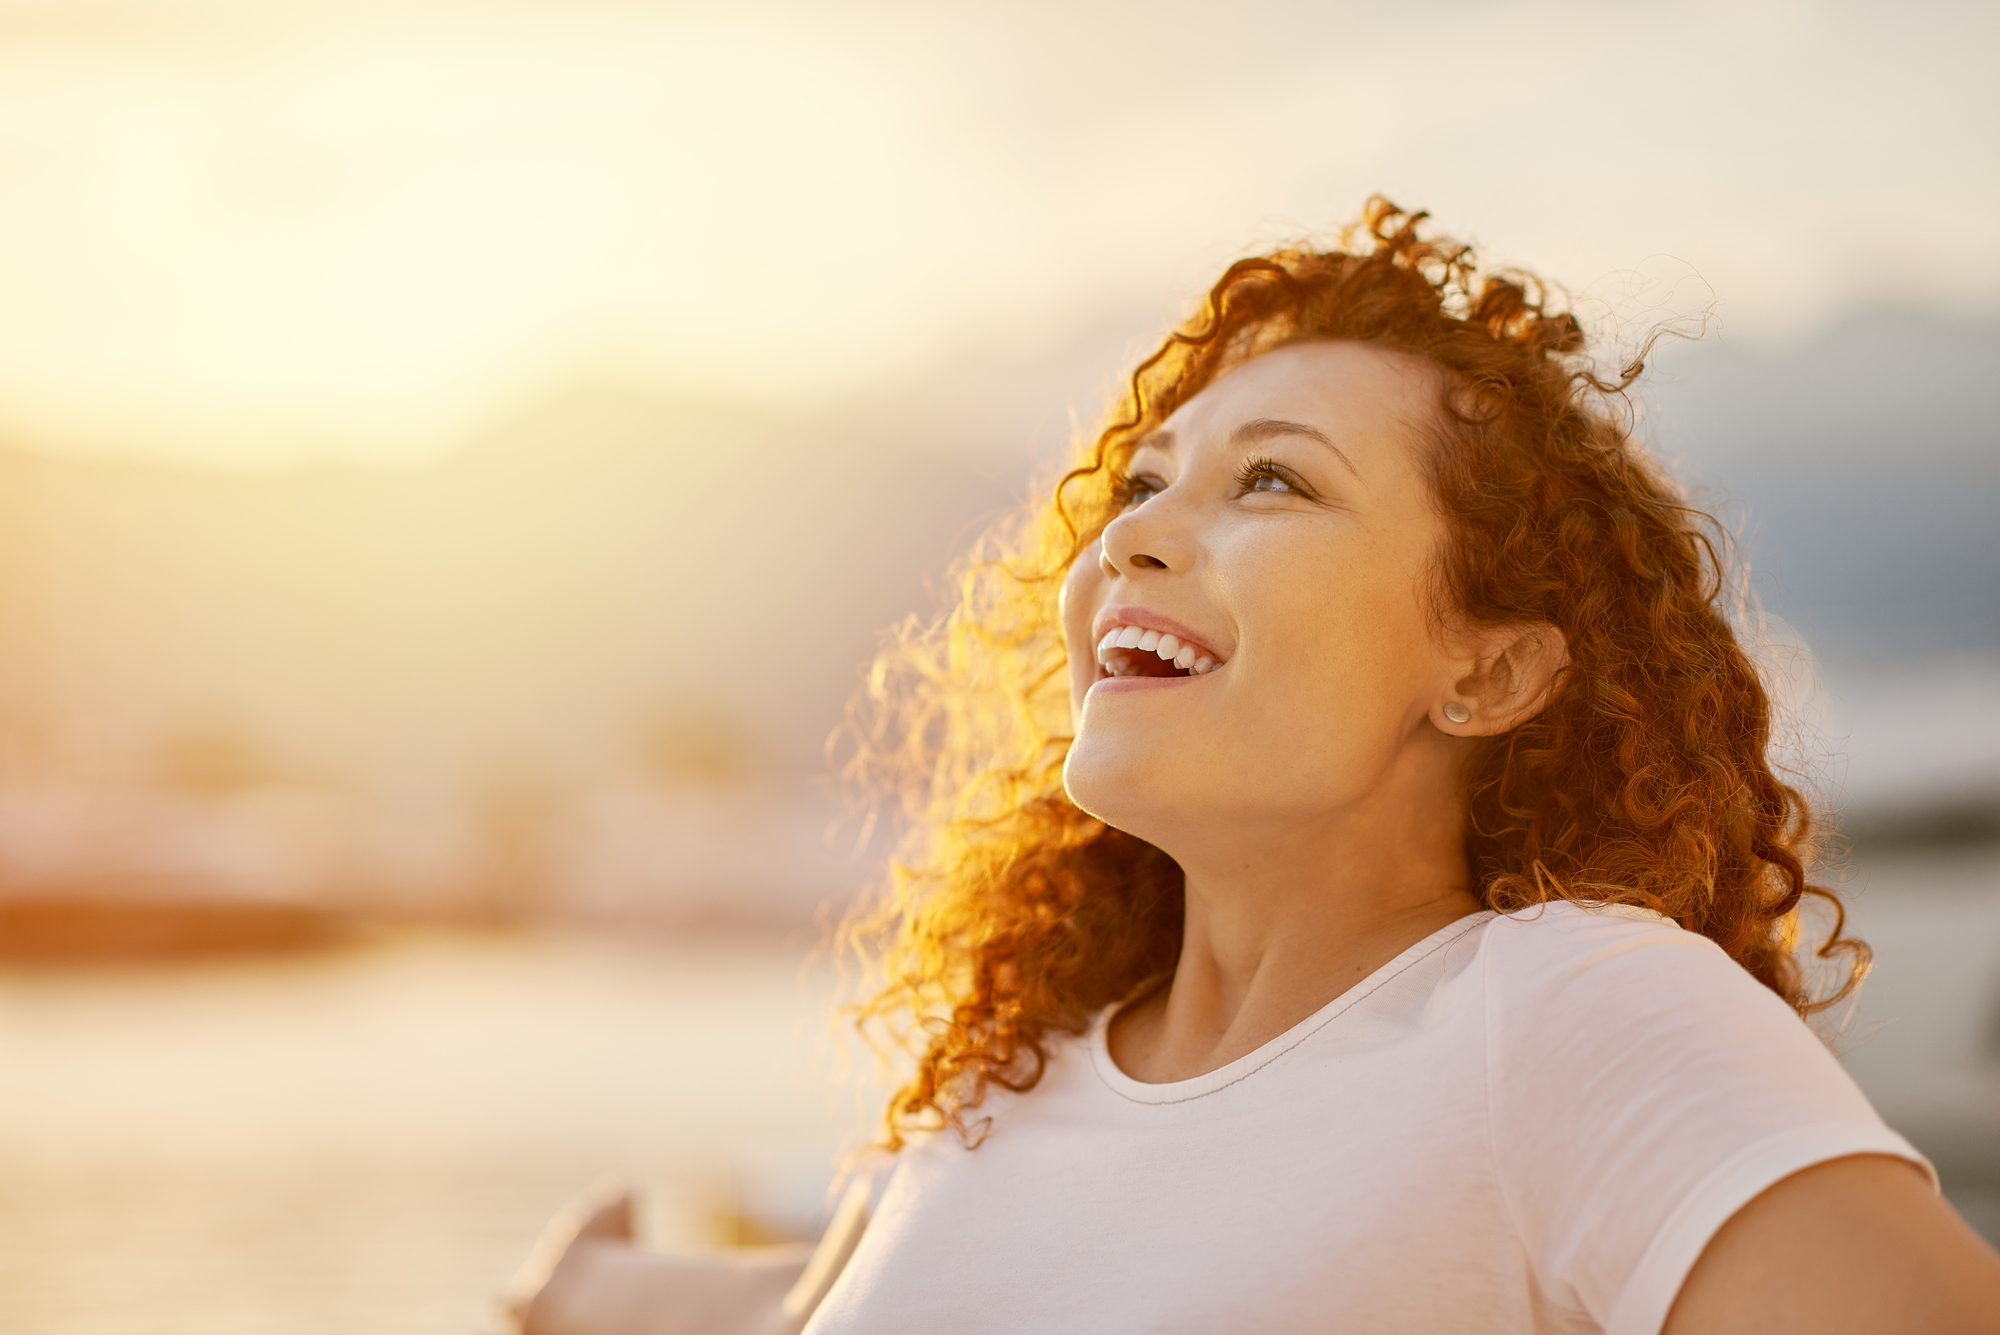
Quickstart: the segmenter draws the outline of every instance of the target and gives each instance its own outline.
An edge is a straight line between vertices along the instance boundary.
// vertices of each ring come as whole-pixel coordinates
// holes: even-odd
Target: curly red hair
[[[1117,511],[1116,475],[1135,444],[1224,371],[1283,343],[1357,339],[1425,359],[1444,374],[1425,462],[1446,535],[1431,572],[1436,610],[1488,624],[1546,621],[1565,635],[1571,662],[1540,716],[1477,748],[1465,771],[1467,852],[1479,900],[1503,912],[1558,898],[1644,905],[1707,937],[1804,1015],[1849,995],[1868,966],[1867,946],[1843,935],[1839,897],[1806,879],[1811,807],[1770,768],[1771,699],[1732,625],[1726,534],[1688,501],[1635,440],[1627,392],[1644,367],[1637,358],[1611,381],[1593,371],[1577,319],[1550,307],[1543,283],[1519,272],[1479,277],[1469,246],[1419,235],[1424,217],[1375,198],[1336,249],[1290,248],[1234,263],[1210,290],[1201,311],[1136,368],[1116,416],[1039,508],[991,534],[965,567],[956,607],[940,623],[905,626],[872,669],[853,772],[903,794],[915,833],[882,898],[847,923],[847,937],[876,968],[876,990],[856,1008],[865,1030],[883,1025],[916,1065],[886,1110],[888,1149],[917,1127],[948,1125],[976,1143],[981,1129],[969,1120],[992,1086],[1025,1091],[1039,1080],[1051,1037],[1082,1032],[1094,1012],[1173,966],[1180,946],[1182,873],[1164,853],[1079,811],[1065,796],[1060,773],[1073,726],[1056,598],[1064,571]],[[1831,906],[1831,928],[1815,953],[1839,974],[1827,995],[1814,995],[1795,957],[1800,904],[1811,895]]]

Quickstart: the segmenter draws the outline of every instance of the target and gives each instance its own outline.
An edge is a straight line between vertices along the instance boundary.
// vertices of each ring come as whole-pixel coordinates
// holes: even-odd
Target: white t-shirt
[[[1709,1237],[1758,1192],[1809,1164],[1863,1152],[1927,1163],[1882,1121],[1827,1050],[1790,1009],[1707,940],[1645,910],[1555,904],[1511,916],[1477,913],[1430,935],[1311,1017],[1249,1055],[1193,1080],[1150,1085],[1127,1078],[1108,1057],[1105,1012],[1084,1039],[1061,1041],[1035,1090],[990,1097],[991,1133],[977,1150],[941,1134],[906,1147],[856,1251],[807,1328],[807,1335],[1164,1332],[1599,1332],[1652,1335]]]

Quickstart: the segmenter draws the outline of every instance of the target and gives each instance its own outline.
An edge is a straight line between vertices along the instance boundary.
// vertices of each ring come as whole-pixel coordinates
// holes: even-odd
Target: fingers
[[[557,1212],[506,1289],[500,1305],[506,1320],[517,1335],[535,1335],[540,1323],[535,1320],[534,1307],[558,1268],[579,1242],[630,1242],[634,1236],[634,1196],[629,1184],[605,1178]]]
[[[608,1179],[594,1185],[590,1193],[574,1204],[582,1211],[581,1221],[574,1230],[574,1237],[631,1241],[634,1237],[634,1197],[629,1185]]]

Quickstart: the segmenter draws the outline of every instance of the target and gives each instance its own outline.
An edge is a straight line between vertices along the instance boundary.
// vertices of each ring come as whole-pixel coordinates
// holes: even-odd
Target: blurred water
[[[1864,846],[1846,883],[1853,930],[1876,949],[1876,966],[1835,1045],[1846,1065],[1886,1117],[1935,1161],[1953,1203],[1986,1237],[2000,1247],[2000,844],[1869,852]]]
[[[314,1332],[465,1335],[494,1329],[493,1299],[554,1209],[600,1174],[622,1174],[648,1189],[651,1236],[672,1243],[708,1242],[743,1213],[774,1227],[810,1227],[835,1160],[860,1125],[863,1104],[830,1081],[838,1056],[827,1025],[833,979],[794,946],[456,938],[408,938],[306,963],[188,967],[121,973],[0,975],[0,1330],[55,1335],[310,1335]]]
[[[599,1173],[624,1173],[649,1189],[653,1237],[680,1244],[715,1239],[727,1216],[808,1229],[835,1158],[873,1112],[872,1095],[832,1083],[840,1055],[825,1023],[835,983],[795,945],[412,936],[302,963],[0,975],[0,1330],[55,1335],[471,1334],[493,1330],[492,1300],[553,1209]],[[1993,1238],[2000,1228],[2000,848],[1862,856],[1851,879],[1856,927],[1876,944],[1881,964],[1840,1041],[1848,1062],[1886,1114],[1938,1158],[1956,1202]]]

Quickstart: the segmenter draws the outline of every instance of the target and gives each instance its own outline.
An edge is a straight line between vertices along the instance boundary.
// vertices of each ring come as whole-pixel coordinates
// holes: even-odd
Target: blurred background
[[[2000,438],[2000,170],[1995,9],[1953,4],[1178,4],[648,3],[643,0],[0,0],[0,1329],[54,1333],[475,1332],[549,1212],[600,1172],[642,1184],[655,1239],[733,1243],[811,1234],[832,1165],[876,1111],[826,1022],[839,981],[812,948],[881,856],[844,816],[823,752],[883,627],[933,608],[948,560],[1094,425],[1122,371],[1243,251],[1332,228],[1377,190],[1568,286],[1615,352],[1662,325],[1702,335],[1664,348],[1645,394],[1653,444],[1742,537],[1790,720],[1784,754],[1840,809],[1851,851],[1831,867],[1880,963],[1839,1044],[1883,1112],[1937,1160],[1959,1209],[2000,1240]]]

